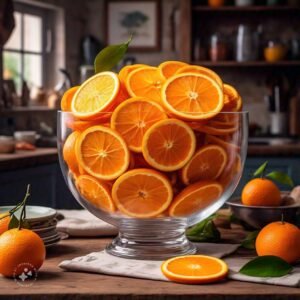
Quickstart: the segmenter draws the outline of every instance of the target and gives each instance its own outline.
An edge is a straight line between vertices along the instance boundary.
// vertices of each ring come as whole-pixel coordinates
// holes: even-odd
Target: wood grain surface
[[[300,289],[287,287],[256,284],[234,281],[227,281],[215,284],[199,285],[188,285],[139,279],[75,272],[66,272],[60,269],[58,265],[62,260],[69,259],[96,251],[102,250],[111,239],[70,239],[62,241],[60,244],[48,250],[46,261],[38,275],[37,281],[30,287],[22,287],[18,285],[12,279],[0,278],[0,299],[47,299],[64,300],[73,299],[77,300],[82,299],[178,299],[228,300],[230,299],[249,300],[289,300],[300,299]],[[232,240],[231,230],[223,230],[221,235],[226,236],[226,240]],[[237,232],[235,237],[239,239],[244,236],[241,232]],[[242,251],[239,255],[243,255]]]

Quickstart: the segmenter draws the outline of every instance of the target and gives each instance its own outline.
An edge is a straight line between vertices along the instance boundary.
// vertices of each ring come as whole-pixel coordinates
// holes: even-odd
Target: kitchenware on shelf
[[[80,66],[80,80],[81,84],[83,82],[95,74],[94,66],[92,65],[84,65]]]
[[[252,227],[258,229],[262,228],[269,223],[278,221],[282,220],[282,215],[286,222],[296,223],[297,219],[300,215],[300,203],[297,202],[292,198],[287,197],[287,193],[282,193],[282,197],[286,197],[286,199],[282,205],[277,207],[253,206],[247,206],[243,204],[239,198],[235,198],[228,201],[226,203],[230,208],[234,215],[234,216],[243,221]]]
[[[286,135],[288,131],[288,113],[282,110],[282,105],[281,103],[282,101],[280,93],[280,87],[275,85],[274,90],[274,96],[275,110],[274,112],[270,112],[270,133],[274,135]]]
[[[11,136],[0,136],[0,154],[13,153],[15,152],[15,141],[13,137]]]
[[[300,58],[300,37],[295,37],[290,40],[289,47],[289,58],[292,60],[299,60]]]
[[[225,4],[225,0],[208,0],[208,5],[212,7],[220,7],[224,5]]]
[[[119,235],[107,246],[106,251],[117,256],[140,259],[159,259],[196,252],[195,246],[189,242],[185,235],[186,228],[203,220],[218,210],[234,192],[241,177],[247,152],[248,136],[248,112],[218,113],[218,123],[228,121],[231,127],[230,133],[226,135],[226,140],[209,134],[199,134],[200,141],[205,138],[207,143],[224,146],[226,150],[224,154],[228,161],[223,166],[222,172],[214,182],[215,186],[209,188],[201,198],[201,202],[197,202],[198,196],[187,201],[195,200],[192,205],[188,202],[182,203],[182,198],[178,198],[178,192],[182,192],[185,187],[175,173],[165,172],[155,173],[165,175],[164,179],[173,177],[174,191],[177,196],[171,197],[163,212],[148,217],[143,212],[147,208],[138,208],[143,210],[134,214],[128,213],[126,200],[120,195],[118,201],[125,201],[121,206],[120,202],[115,209],[109,209],[102,206],[101,200],[89,200],[83,196],[84,190],[82,185],[77,185],[80,178],[82,184],[87,180],[93,180],[94,177],[74,173],[68,168],[63,156],[63,148],[67,138],[72,133],[71,129],[81,125],[83,121],[75,118],[72,113],[59,111],[58,116],[58,148],[60,165],[67,184],[75,199],[86,209],[99,218],[119,228]],[[95,138],[93,130],[105,132],[107,127],[101,126],[101,119],[103,124],[110,122],[111,114],[103,113],[103,117],[99,116],[97,126],[89,127],[85,132],[91,139]],[[136,156],[136,167],[141,172],[142,167],[145,175],[155,171],[147,169],[147,164],[143,167],[138,165],[142,162],[140,154]],[[199,191],[199,187],[208,183],[201,181],[192,185],[186,182],[188,189]],[[185,209],[179,213],[175,214],[174,208],[179,202]],[[190,125],[196,128],[203,126],[203,122],[193,121]],[[114,182],[119,182],[128,178],[125,173]],[[138,191],[138,197],[144,198],[145,191]],[[143,181],[143,173],[138,173],[137,178]],[[158,179],[155,189],[162,184]],[[163,192],[164,200],[167,192]],[[168,186],[172,183],[168,181]],[[137,214],[137,217],[131,216]],[[188,208],[183,205],[188,205]]]
[[[211,61],[223,61],[227,59],[228,53],[228,47],[224,37],[219,33],[215,33],[211,36],[210,41],[209,56]]]
[[[238,6],[249,6],[254,5],[254,1],[252,0],[235,0],[235,5]]]
[[[291,136],[295,136],[299,137],[300,135],[300,117],[299,119],[300,113],[300,89],[298,89],[298,90],[294,96],[290,99],[289,108],[289,133]]]
[[[250,26],[241,24],[238,26],[238,30],[236,40],[236,51],[235,55],[236,57],[236,61],[240,62],[249,61],[254,61],[258,59],[259,47],[259,33],[251,28]]]
[[[36,140],[40,137],[36,132],[37,131],[18,131],[14,132],[15,141],[20,142],[26,142],[30,144],[35,145],[36,144]]]
[[[103,47],[103,44],[97,39],[93,36],[92,35],[88,35],[84,37],[81,44],[81,50],[82,56],[81,61],[82,65],[88,65],[93,66],[95,58],[100,51]]]
[[[26,221],[30,224],[30,229],[40,236],[44,243],[46,247],[52,246],[58,243],[63,237],[61,233],[57,232],[56,228],[57,222],[56,217],[57,213],[54,209],[46,207],[38,206],[26,206]],[[0,213],[4,213],[7,212],[13,208],[13,206],[0,206]],[[21,211],[20,208],[14,215],[19,219]]]
[[[206,56],[207,51],[204,45],[203,39],[202,39],[198,37],[198,38],[195,39],[194,43],[193,56],[195,61],[203,61],[207,59],[207,54]]]
[[[269,41],[268,41],[267,45],[264,49],[264,57],[266,61],[271,62],[276,62],[284,59],[286,55],[286,47],[280,42],[276,40],[271,40]]]

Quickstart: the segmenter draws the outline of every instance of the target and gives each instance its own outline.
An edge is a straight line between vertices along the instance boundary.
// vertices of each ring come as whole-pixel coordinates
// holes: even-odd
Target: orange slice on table
[[[224,104],[223,111],[240,111],[242,107],[242,100],[236,89],[232,86],[228,84],[224,84],[223,86],[224,98]]]
[[[76,156],[81,167],[89,174],[99,179],[106,180],[112,180],[117,178],[127,170],[130,160],[130,155],[125,141],[117,132],[112,129],[102,126],[93,126],[82,132],[76,143]]]
[[[169,112],[178,118],[185,120],[200,120],[213,117],[221,111],[223,107],[223,93],[222,89],[217,82],[206,75],[193,73],[182,73],[184,74],[175,75],[168,79],[163,86],[162,91],[162,98],[163,104]]]
[[[221,195],[223,191],[222,185],[216,181],[210,180],[208,181],[201,181],[190,185],[184,189],[177,195],[173,201],[171,207],[170,205],[169,212],[170,216],[175,217],[185,217],[206,208],[218,200]]]
[[[115,207],[113,201],[110,194],[109,185],[103,182],[101,182],[95,178],[89,175],[82,175],[76,178],[76,186],[80,194],[88,201],[94,206],[107,212],[115,212]]]
[[[195,151],[196,143],[196,139],[192,129],[188,125],[181,121],[176,119],[167,119],[158,122],[150,127],[146,132],[143,139],[142,146],[143,155],[146,161],[153,167],[162,171],[174,171],[183,167],[192,157]]]
[[[76,131],[73,131],[67,138],[63,146],[63,156],[64,160],[68,166],[70,170],[76,174],[80,173],[79,172],[78,163],[76,155],[76,144],[77,140],[80,135],[80,132]]]
[[[149,218],[157,216],[167,209],[171,202],[173,197],[173,194],[171,185],[167,178],[162,174],[156,171],[149,169],[135,169],[130,171],[129,171],[119,177],[115,182],[112,189],[112,196],[115,203],[121,212],[129,216],[139,218]]]
[[[187,185],[202,180],[213,180],[218,178],[222,173],[226,165],[227,161],[227,154],[225,150],[221,146],[215,145],[207,145],[202,147],[196,152],[192,158],[182,169],[181,173],[182,181]]]
[[[167,78],[166,79],[174,75],[179,69],[183,67],[188,66],[188,64],[180,61],[166,61],[162,63],[158,66],[158,67],[163,77]]]
[[[115,100],[118,95],[120,88],[120,84],[118,76],[112,72],[108,71],[106,72],[102,72],[95,75],[90,78],[83,83],[75,94],[73,98],[72,105],[72,111],[75,117],[82,119],[89,119],[89,120],[100,117],[103,112],[111,111],[116,104]]]
[[[223,84],[222,79],[218,76],[219,75],[210,69],[200,66],[195,65],[191,65],[189,66],[185,66],[179,69],[176,74],[191,73],[203,74],[211,78],[217,82],[222,88]]]
[[[162,85],[165,81],[165,78],[161,74],[158,68],[154,67],[147,66],[145,67],[141,67],[137,69],[132,71],[128,76],[126,80],[126,87],[128,92],[132,97],[139,96],[151,99],[161,104],[161,89]]]
[[[71,111],[71,106],[74,95],[77,91],[79,87],[80,86],[74,86],[66,91],[63,96],[61,100],[61,110],[64,111]]]
[[[112,115],[111,122],[111,127],[120,133],[126,142],[130,150],[137,152],[142,152],[142,140],[145,133],[152,125],[159,121],[167,118],[167,116],[163,109],[160,105],[153,101],[145,98],[139,97],[134,97],[120,104],[115,110]]]
[[[222,260],[214,257],[201,255],[187,255],[185,256],[176,257],[166,260],[161,266],[161,271],[169,280],[181,283],[192,284],[204,284],[219,281],[224,279],[227,275],[229,270],[227,264]]]

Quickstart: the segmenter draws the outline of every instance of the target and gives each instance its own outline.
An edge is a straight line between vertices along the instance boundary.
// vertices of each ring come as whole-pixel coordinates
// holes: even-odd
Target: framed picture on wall
[[[130,50],[135,51],[155,51],[160,50],[160,15],[161,11],[160,6],[160,0],[145,0],[141,1],[131,0],[124,1],[120,0],[106,0],[106,38],[107,44],[119,44],[125,42],[132,34],[133,39],[130,45]]]

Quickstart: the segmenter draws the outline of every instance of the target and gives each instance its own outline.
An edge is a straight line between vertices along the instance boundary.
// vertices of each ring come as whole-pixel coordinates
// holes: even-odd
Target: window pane
[[[42,50],[42,21],[41,17],[36,16],[28,14],[24,14],[24,50],[26,51],[30,51],[41,52]]]
[[[15,23],[15,27],[12,34],[6,44],[4,48],[9,49],[15,49],[19,50],[21,47],[21,13],[17,12],[14,13]]]
[[[27,54],[25,55],[24,56],[24,75],[25,79],[30,86],[33,85],[38,87],[42,86],[42,59],[41,55],[32,55]]]
[[[4,58],[3,65],[3,78],[6,80],[13,79],[15,83],[17,92],[20,93],[21,89],[21,55],[17,53],[13,53],[5,51],[3,53],[3,60]]]

